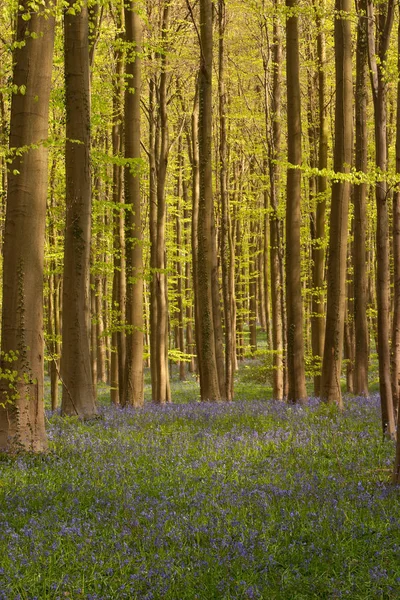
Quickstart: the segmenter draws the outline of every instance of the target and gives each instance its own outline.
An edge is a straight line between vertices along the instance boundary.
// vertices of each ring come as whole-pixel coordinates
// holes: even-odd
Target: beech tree
[[[44,414],[44,363],[43,292],[45,223],[48,176],[48,151],[46,147],[48,132],[48,123],[55,21],[52,2],[48,0],[33,11],[30,2],[22,0],[18,8],[16,42],[13,57],[13,91],[10,124],[10,159],[8,175],[7,199],[3,255],[3,290],[2,307],[0,403],[0,449],[13,451],[24,450],[39,452],[46,450],[47,445]]]
[[[138,2],[131,0],[124,7],[127,46],[125,64],[126,81],[124,127],[125,125],[125,201],[128,206],[126,233],[126,269],[127,283],[126,320],[128,329],[126,347],[126,363],[123,405],[142,406],[144,401],[143,358],[143,348],[144,340],[143,329],[144,325],[143,314],[143,262],[142,239],[141,198],[140,184],[141,132],[140,122],[141,76],[142,29],[141,22],[138,12]]]
[[[288,157],[287,184],[286,225],[286,295],[287,317],[287,362],[289,387],[287,399],[291,402],[305,402],[306,396],[303,327],[303,312],[301,292],[300,233],[301,209],[301,168],[302,152],[301,129],[301,96],[300,89],[298,16],[297,11],[298,4],[297,0],[286,0],[286,6],[289,10],[286,23],[286,43],[287,65],[286,70],[287,100],[287,120],[288,136],[287,151]]]
[[[327,306],[325,340],[321,382],[321,398],[329,403],[335,403],[342,408],[342,400],[340,379],[343,349],[347,261],[348,215],[350,192],[349,180],[337,178],[332,185],[328,270],[327,279]],[[336,0],[335,33],[335,68],[336,94],[334,152],[334,173],[349,174],[352,155],[352,129],[353,125],[352,96],[351,23],[348,17],[350,10],[350,0]]]
[[[283,324],[283,289],[281,261],[282,257],[281,224],[278,211],[279,205],[280,169],[279,162],[281,147],[281,98],[282,76],[282,39],[281,27],[277,10],[280,3],[276,0],[274,4],[275,9],[273,17],[272,82],[272,99],[270,109],[268,101],[268,63],[267,56],[263,56],[266,104],[266,124],[268,151],[269,181],[270,187],[270,241],[271,301],[272,324],[273,362],[273,396],[278,400],[282,400],[284,396],[284,375],[283,352],[284,347]],[[272,120],[272,127],[269,125]]]
[[[197,352],[199,364],[201,399],[211,401],[217,401],[221,399],[221,392],[217,362],[215,339],[215,324],[213,312],[216,308],[213,303],[212,283],[214,263],[214,244],[213,235],[215,235],[214,222],[211,151],[212,141],[212,68],[213,46],[212,23],[212,0],[200,0],[200,58],[199,81],[199,203],[196,238],[197,250],[197,280],[195,286],[195,293],[198,297],[197,326],[198,330],[197,345]]]
[[[367,311],[367,280],[366,229],[367,217],[366,212],[367,206],[367,184],[363,182],[354,187],[354,313],[356,342],[355,347],[355,383],[354,394],[368,395],[368,334]],[[368,74],[367,70],[368,42],[368,33],[366,9],[366,0],[359,0],[357,8],[358,12],[357,33],[356,66],[355,111],[355,165],[356,171],[366,173],[367,169],[367,84]]]
[[[317,34],[317,58],[318,80],[318,126],[319,130],[318,143],[318,168],[320,173],[316,179],[316,204],[313,216],[312,243],[312,256],[313,264],[312,275],[313,283],[311,328],[313,357],[322,363],[322,359],[324,347],[325,327],[325,300],[324,293],[325,271],[325,251],[324,247],[326,198],[328,182],[324,172],[328,165],[328,124],[326,84],[326,45],[324,28],[325,24],[324,12],[326,7],[324,2],[315,3]],[[320,396],[321,386],[321,377],[319,373],[314,376],[314,392],[316,396]]]
[[[89,292],[90,270],[91,214],[92,201],[90,157],[91,148],[90,123],[90,85],[88,31],[88,13],[86,0],[79,8],[71,0],[65,10],[64,19],[64,33],[66,128],[65,162],[66,176],[66,219],[64,255],[61,370],[63,387],[62,398],[62,413],[90,419],[97,413],[95,393],[93,385],[90,352],[90,297]]]
[[[389,247],[388,192],[388,187],[386,175],[388,167],[387,132],[387,84],[385,68],[394,15],[394,1],[390,0],[386,3],[380,3],[374,7],[372,0],[367,0],[368,30],[368,53],[375,122],[375,160],[379,175],[375,187],[375,192],[377,215],[376,242],[376,256],[377,260],[376,281],[378,343],[377,347],[379,363],[379,380],[382,420],[382,426],[384,433],[390,437],[396,437],[395,427],[393,400],[390,367],[390,276]]]

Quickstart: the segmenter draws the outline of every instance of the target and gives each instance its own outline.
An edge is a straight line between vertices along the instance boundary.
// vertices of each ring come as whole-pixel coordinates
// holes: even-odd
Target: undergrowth
[[[205,404],[194,401],[162,407],[147,405],[140,411],[101,407],[101,419],[84,423],[49,414],[50,452],[44,456],[1,457],[0,468],[0,600],[114,599],[147,600],[278,599],[286,600],[347,598],[355,600],[400,598],[400,490],[388,484],[394,452],[393,443],[381,440],[378,398],[346,400],[346,410],[341,414],[313,400],[304,408],[266,400],[238,400],[230,404]]]

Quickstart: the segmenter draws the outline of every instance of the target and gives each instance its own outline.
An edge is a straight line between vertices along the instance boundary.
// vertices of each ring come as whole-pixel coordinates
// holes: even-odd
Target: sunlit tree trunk
[[[90,298],[89,291],[92,193],[91,188],[90,157],[91,140],[90,129],[90,92],[87,3],[83,4],[80,11],[75,10],[72,0],[69,5],[74,8],[71,12],[67,10],[64,17],[65,57],[66,131],[66,223],[64,256],[61,370],[63,387],[62,396],[62,413],[68,415],[77,415],[84,418],[90,418],[97,413],[95,393],[93,386],[90,353]]]
[[[1,370],[17,371],[16,380],[0,379],[0,450],[23,450],[41,452],[47,449],[44,413],[44,346],[43,315],[43,279],[46,203],[48,176],[48,152],[43,143],[47,138],[54,35],[54,17],[51,13],[51,3],[45,2],[35,13],[27,1],[23,0],[19,7],[16,38],[17,42],[13,57],[13,84],[19,91],[23,85],[25,92],[15,92],[12,97],[10,128],[10,153],[24,146],[28,148],[21,156],[11,154],[13,159],[9,167],[4,243],[2,325],[1,340]]]
[[[157,332],[156,355],[157,383],[155,401],[161,404],[166,403],[169,399],[168,395],[169,385],[168,354],[168,319],[167,296],[166,251],[166,181],[169,149],[168,134],[167,101],[167,74],[166,70],[167,62],[165,43],[169,20],[169,11],[170,7],[167,2],[164,6],[161,31],[163,51],[160,57],[161,71],[158,91],[159,111],[159,132],[160,140],[156,174],[157,204],[156,237],[156,248],[155,252],[156,266]]]
[[[287,340],[288,398],[289,402],[304,402],[306,397],[303,325],[303,310],[301,292],[300,235],[301,209],[301,172],[300,168],[302,159],[300,81],[299,76],[299,46],[298,17],[295,11],[287,17],[286,26],[287,72],[287,110],[288,144],[287,194],[286,217],[286,301],[287,323]],[[286,0],[286,6],[290,9],[296,9],[298,4],[297,0]]]
[[[326,328],[321,381],[321,398],[326,402],[343,407],[341,388],[341,369],[343,352],[347,262],[348,214],[350,191],[350,182],[345,180],[333,181],[332,188],[329,247],[328,256]],[[352,153],[352,132],[353,124],[352,97],[351,23],[348,16],[350,12],[350,0],[336,0],[335,39],[336,104],[335,111],[334,160],[334,172],[346,174],[350,172]]]
[[[142,28],[140,18],[138,14],[139,3],[134,0],[130,0],[124,7],[127,46],[125,64],[125,70],[127,77],[125,95],[125,115],[124,119],[125,135],[125,159],[133,162],[125,167],[125,201],[129,208],[127,212],[126,235],[126,317],[127,327],[125,380],[123,404],[141,407],[144,401],[143,358],[144,337],[143,332],[143,271],[140,172],[139,160],[141,155],[140,142],[141,129],[140,124],[141,72]]]

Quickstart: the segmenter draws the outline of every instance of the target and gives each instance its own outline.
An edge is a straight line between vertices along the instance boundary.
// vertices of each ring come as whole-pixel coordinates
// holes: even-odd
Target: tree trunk
[[[398,417],[400,402],[400,189],[398,188],[394,191],[393,198],[393,236],[394,292],[393,303],[394,305],[393,316],[391,368],[393,403],[396,423],[398,421]],[[397,91],[396,139],[396,173],[400,174],[400,80],[398,80]],[[398,67],[400,71],[400,23],[399,21],[398,32]],[[397,438],[400,439],[400,434]],[[400,463],[398,468],[400,469]]]
[[[168,319],[167,296],[166,251],[166,218],[167,214],[166,195],[166,180],[169,150],[168,133],[167,102],[167,73],[166,38],[168,31],[170,6],[166,2],[163,13],[161,33],[163,50],[159,57],[161,66],[160,80],[158,92],[159,106],[159,117],[157,121],[160,129],[159,133],[160,139],[156,176],[157,203],[155,265],[156,271],[156,282],[155,286],[157,306],[157,320],[156,329],[157,333],[156,356],[157,383],[155,397],[156,403],[165,404],[168,400],[169,379],[168,358]]]
[[[220,133],[219,154],[220,162],[219,173],[221,204],[221,253],[222,275],[222,285],[224,312],[225,340],[225,388],[223,396],[227,401],[232,401],[234,392],[234,345],[233,341],[235,332],[233,319],[234,315],[233,304],[233,290],[231,274],[234,258],[232,254],[233,248],[229,214],[230,210],[228,188],[227,153],[226,107],[225,72],[225,49],[226,11],[225,0],[219,0],[218,14],[219,18],[219,60],[218,64],[219,72],[218,86],[219,106],[219,125]]]
[[[268,164],[270,188],[270,214],[269,218],[270,248],[271,296],[272,331],[273,367],[273,399],[282,400],[284,396],[283,345],[283,330],[282,326],[283,320],[282,306],[283,284],[281,277],[280,257],[282,244],[280,233],[281,226],[278,212],[279,202],[279,184],[280,178],[278,161],[281,150],[281,91],[282,69],[282,42],[281,27],[278,13],[278,0],[275,0],[274,7],[273,25],[272,72],[273,73],[271,115],[268,110],[268,95],[267,84],[268,64],[264,60],[266,119],[266,126],[268,145]],[[269,126],[272,120],[272,127]]]
[[[202,401],[217,401],[221,399],[216,358],[212,291],[213,257],[214,210],[213,206],[211,149],[212,145],[212,56],[213,52],[212,17],[212,0],[200,0],[200,46],[199,95],[199,178],[200,186],[197,237],[197,285],[198,305],[201,309],[198,329],[197,350],[200,365],[200,392]]]
[[[43,285],[45,224],[48,175],[48,153],[43,141],[47,140],[54,32],[54,17],[51,13],[52,8],[48,2],[36,12],[32,11],[30,3],[23,0],[19,8],[16,39],[21,45],[16,45],[13,58],[13,85],[20,89],[24,85],[25,93],[15,92],[12,97],[10,129],[10,152],[25,147],[30,148],[20,156],[14,155],[9,169],[4,243],[1,360],[2,377],[0,381],[0,449],[11,451],[23,450],[37,452],[45,451],[47,447],[44,413],[44,372]],[[16,371],[16,378],[7,379],[3,374]],[[31,19],[23,20],[29,14]]]
[[[183,287],[184,277],[182,249],[183,238],[182,234],[181,217],[182,219],[181,199],[183,195],[183,184],[182,180],[183,172],[182,138],[180,136],[178,146],[178,168],[176,194],[176,211],[175,224],[176,240],[175,238],[177,256],[176,265],[177,285],[176,283],[177,303],[178,313],[177,318],[178,322],[177,327],[177,346],[182,355],[185,351],[184,326],[184,296]],[[179,379],[183,382],[186,378],[186,364],[184,360],[179,360]]]
[[[286,22],[287,78],[288,157],[289,167],[287,171],[286,239],[286,299],[287,321],[287,362],[289,387],[288,392],[288,401],[293,402],[305,402],[307,395],[305,381],[304,345],[303,332],[303,312],[301,292],[300,226],[301,218],[301,172],[300,168],[302,159],[301,136],[301,116],[299,66],[299,48],[298,17],[295,12],[289,15]],[[296,9],[298,4],[297,0],[286,0],[286,6],[290,9]]]
[[[125,115],[124,119],[125,133],[125,159],[129,162],[125,168],[125,201],[129,208],[127,212],[126,235],[126,317],[127,327],[125,379],[123,405],[132,405],[140,408],[144,402],[143,355],[144,340],[143,335],[143,267],[140,178],[140,108],[141,86],[141,52],[142,30],[140,18],[138,14],[138,2],[131,0],[124,7],[127,46],[125,68],[127,79],[125,94]]]
[[[312,335],[312,352],[314,357],[318,357],[321,367],[324,347],[325,323],[324,280],[325,254],[324,248],[327,181],[326,176],[320,174],[316,180],[317,190],[315,220],[315,237],[312,250],[313,270],[312,317],[311,321]],[[320,17],[321,3],[317,7],[316,23],[318,31],[317,39],[318,71],[319,127],[318,167],[320,171],[328,168],[328,123],[326,103],[326,75],[325,66],[326,58],[324,24],[324,19]],[[314,377],[314,392],[315,396],[320,396],[321,375],[317,373]]]
[[[65,52],[66,126],[66,225],[64,253],[61,372],[63,381],[62,402],[62,413],[66,415],[77,415],[82,418],[91,418],[97,413],[95,391],[93,387],[90,354],[90,298],[89,294],[91,223],[91,207],[92,203],[90,163],[90,95],[87,3],[84,3],[80,12],[66,11],[64,18]],[[68,5],[75,6],[71,0]]]
[[[113,273],[112,296],[112,319],[113,323],[112,332],[111,379],[111,403],[116,404],[123,404],[123,388],[125,375],[126,355],[126,337],[124,329],[125,323],[126,282],[125,261],[124,211],[122,207],[123,201],[123,174],[121,165],[114,161],[113,168],[112,200],[113,204]],[[115,52],[116,70],[113,94],[112,152],[114,157],[121,156],[123,151],[121,119],[122,119],[123,101],[122,93],[123,89],[123,54],[119,43],[121,34],[117,34]],[[120,29],[122,15],[118,11],[116,19],[116,26]]]
[[[367,315],[367,257],[366,250],[367,202],[367,183],[361,183],[354,186],[354,247],[353,259],[354,265],[354,316],[355,338],[354,394],[368,396],[368,365],[369,343]],[[367,66],[368,44],[367,35],[366,0],[359,0],[359,10],[357,30],[356,68],[355,107],[355,168],[357,172],[366,173],[367,169],[367,79],[368,75]]]
[[[395,437],[396,433],[395,426],[390,368],[390,272],[389,249],[389,228],[387,203],[388,195],[388,188],[386,179],[387,165],[387,112],[386,101],[387,85],[385,77],[385,68],[387,53],[393,21],[394,7],[394,0],[388,0],[387,5],[379,5],[376,16],[374,14],[372,0],[367,0],[368,16],[368,50],[371,82],[374,105],[376,165],[382,174],[382,180],[376,182],[375,192],[377,212],[376,246],[377,250],[376,276],[378,342],[379,375],[383,433],[389,437]],[[377,28],[377,36],[378,47],[375,46],[375,21]]]
[[[256,257],[257,251],[257,224],[254,218],[252,218],[250,224],[249,255],[249,275],[248,286],[249,308],[249,316],[248,320],[249,324],[250,342],[250,354],[252,358],[255,358],[257,347],[257,261]]]
[[[333,181],[331,208],[328,270],[326,327],[321,382],[321,398],[331,404],[337,404],[341,409],[343,405],[341,390],[341,370],[343,350],[346,288],[347,258],[348,214],[350,191],[350,182],[345,180]],[[352,130],[353,126],[352,99],[351,23],[347,15],[350,11],[350,0],[336,0],[335,44],[336,94],[335,122],[334,172],[349,174],[352,156]]]

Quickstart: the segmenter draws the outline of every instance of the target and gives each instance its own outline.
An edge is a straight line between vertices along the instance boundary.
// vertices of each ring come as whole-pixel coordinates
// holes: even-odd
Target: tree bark
[[[341,370],[343,350],[346,288],[347,258],[348,214],[350,191],[350,181],[337,179],[332,185],[332,192],[328,266],[326,327],[321,382],[321,398],[328,403],[343,406],[341,390]],[[353,126],[352,95],[351,23],[347,15],[350,13],[350,0],[336,0],[335,34],[335,70],[336,92],[335,125],[334,172],[349,174],[352,156],[352,130]]]
[[[399,187],[394,191],[393,198],[393,263],[394,267],[393,271],[394,284],[393,303],[394,307],[393,314],[393,319],[391,355],[391,374],[393,403],[396,423],[398,421],[398,417],[400,402],[400,190]],[[396,137],[396,173],[400,174],[400,80],[398,80],[397,91]],[[400,23],[399,21],[398,32],[398,67],[400,70]]]
[[[288,401],[293,402],[305,402],[307,395],[305,381],[304,345],[303,330],[303,311],[301,291],[300,233],[301,211],[301,163],[302,159],[301,136],[301,114],[299,68],[299,45],[298,22],[297,14],[293,12],[288,16],[286,24],[287,78],[288,159],[289,165],[287,172],[286,238],[286,300],[287,322],[287,362],[289,387],[288,392]],[[297,0],[286,0],[286,6],[290,9],[296,9],[298,4]]]
[[[156,227],[155,272],[156,281],[155,286],[157,306],[157,321],[156,328],[157,342],[155,347],[156,355],[156,368],[157,372],[155,402],[165,404],[169,399],[168,338],[167,278],[166,267],[166,219],[167,215],[166,194],[166,180],[169,150],[167,106],[167,72],[166,37],[169,24],[169,17],[170,5],[166,3],[163,10],[161,33],[161,43],[163,50],[159,57],[161,67],[160,80],[158,91],[159,107],[159,113],[158,117],[160,142],[156,173],[157,207]]]
[[[312,257],[313,261],[313,284],[311,329],[312,327],[312,348],[313,356],[318,358],[322,368],[322,359],[324,347],[325,323],[324,280],[325,256],[324,244],[325,232],[325,223],[327,180],[325,175],[319,174],[316,181],[317,190],[315,217],[315,237],[313,241]],[[321,9],[321,2],[317,7],[316,25],[318,29],[317,40],[318,90],[318,98],[319,110],[318,114],[319,122],[318,167],[320,171],[328,168],[328,123],[326,103],[326,72],[325,68],[326,56],[324,26],[324,19],[318,15]],[[320,396],[321,375],[317,373],[314,377],[314,392],[315,396]],[[324,9],[325,1],[322,6]]]
[[[353,256],[354,268],[354,316],[355,338],[354,394],[368,396],[368,366],[369,344],[367,313],[367,255],[366,250],[367,202],[367,183],[361,183],[354,186],[353,200],[354,204],[354,252]],[[367,169],[367,82],[368,74],[367,67],[368,45],[367,35],[368,37],[366,10],[367,0],[358,0],[357,40],[356,57],[355,117],[355,168],[357,172],[366,173]]]
[[[198,304],[201,309],[198,331],[197,352],[201,364],[200,371],[200,392],[202,401],[217,401],[221,399],[216,358],[212,290],[213,263],[213,238],[214,216],[212,182],[212,158],[211,154],[212,140],[212,66],[213,46],[212,23],[212,0],[200,0],[200,59],[199,82],[199,180],[200,186],[197,237],[197,286]]]
[[[282,74],[282,38],[281,27],[278,13],[279,1],[275,0],[274,4],[273,23],[272,70],[272,98],[270,112],[268,100],[269,93],[267,87],[268,65],[265,58],[264,62],[266,120],[266,126],[268,149],[268,166],[270,189],[270,208],[269,221],[270,243],[271,302],[272,326],[273,372],[273,398],[277,400],[283,400],[284,394],[283,345],[283,319],[282,306],[283,284],[281,277],[281,261],[280,257],[282,244],[280,232],[281,226],[278,210],[279,206],[279,190],[280,174],[279,159],[281,151],[281,96]]]
[[[387,165],[387,109],[386,105],[387,87],[385,76],[385,67],[394,14],[394,0],[388,0],[387,4],[382,4],[374,11],[372,0],[367,0],[368,20],[368,53],[373,100],[374,104],[376,165],[383,178],[376,182],[375,191],[377,214],[376,247],[377,257],[376,272],[378,345],[379,373],[382,422],[383,433],[389,437],[395,437],[396,433],[394,417],[392,387],[390,369],[390,271],[389,248],[389,226],[387,202],[388,198],[388,188],[386,179]],[[377,28],[377,47],[375,41],[375,33],[374,22]]]
[[[222,275],[222,288],[223,296],[225,336],[225,388],[222,396],[228,401],[233,400],[234,388],[234,367],[235,361],[233,340],[235,335],[234,322],[234,281],[232,281],[232,262],[234,266],[232,235],[230,224],[230,208],[228,188],[227,157],[228,159],[226,112],[225,63],[225,43],[226,19],[226,7],[225,0],[219,0],[218,10],[219,44],[218,68],[219,124],[220,133],[219,154],[220,161],[219,172],[221,207],[221,253]]]
[[[0,450],[14,451],[23,450],[37,452],[45,451],[47,447],[44,412],[44,342],[43,319],[43,281],[46,204],[48,176],[48,153],[44,143],[47,138],[55,21],[51,4],[47,1],[35,13],[28,2],[23,0],[19,7],[16,38],[18,43],[13,56],[13,84],[19,90],[24,87],[25,92],[19,91],[12,95],[10,130],[10,148],[12,155],[12,162],[9,166],[4,244],[2,326],[1,342],[0,415]],[[16,370],[16,377],[9,380],[5,375]],[[17,156],[13,151],[26,147],[21,156]],[[31,19],[23,20],[29,14]]]
[[[143,357],[144,338],[143,333],[143,266],[140,177],[141,138],[140,115],[142,31],[141,21],[137,11],[139,3],[134,0],[130,0],[124,7],[127,46],[125,62],[125,70],[127,77],[125,96],[125,115],[124,119],[125,133],[125,158],[127,162],[125,169],[125,201],[129,208],[127,212],[126,235],[126,320],[127,324],[126,361],[123,404],[141,407],[144,402]]]
[[[97,414],[95,391],[93,387],[90,353],[90,299],[89,292],[92,194],[91,189],[90,156],[91,137],[90,132],[90,94],[87,3],[83,4],[80,12],[75,12],[75,6],[71,0],[68,4],[74,8],[74,14],[67,9],[64,18],[65,54],[66,124],[66,223],[64,255],[61,370],[63,382],[62,401],[62,413],[66,415],[76,415],[82,418],[90,418]]]
[[[122,166],[114,161],[113,166],[112,198],[113,202],[113,273],[112,296],[112,314],[113,326],[112,330],[111,379],[111,403],[116,404],[123,404],[124,395],[123,390],[126,360],[126,338],[124,329],[125,323],[126,283],[125,260],[125,244],[124,227],[125,215],[122,207],[123,201],[123,177]],[[123,98],[123,53],[120,46],[121,33],[116,35],[116,47],[114,51],[116,70],[113,90],[112,152],[115,158],[123,154],[122,126]],[[122,14],[118,11],[116,17],[116,25],[119,30],[121,28]]]

